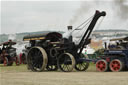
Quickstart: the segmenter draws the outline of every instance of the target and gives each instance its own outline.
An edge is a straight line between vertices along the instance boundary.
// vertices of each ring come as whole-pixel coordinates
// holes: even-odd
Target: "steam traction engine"
[[[96,69],[101,72],[108,71],[110,70],[114,72],[118,72],[120,71],[127,70],[128,66],[128,37],[124,37],[124,38],[111,39],[109,44],[108,47],[106,42],[105,45],[105,49],[104,53],[96,63]],[[115,42],[115,44],[110,44],[113,42]]]
[[[90,43],[90,39],[89,38],[92,31],[97,21],[101,16],[105,16],[106,14],[107,13],[103,12],[96,11],[93,17],[91,22],[88,27],[80,41],[78,45],[74,45],[76,44],[72,41],[72,36],[69,37],[69,39],[63,38],[61,33],[55,32],[51,32],[35,35],[29,35],[24,37],[23,40],[25,41],[29,41],[31,46],[30,45],[29,50],[27,54],[27,60],[28,68],[32,70],[33,71],[42,71],[46,69],[50,71],[54,71],[58,69],[58,67],[61,71],[68,72],[72,71],[74,68],[79,71],[84,71],[88,68],[89,62],[87,62],[87,59],[81,54],[83,49],[86,45]]]
[[[1,46],[0,51],[0,63],[3,63],[5,67],[6,66],[12,66],[13,62],[17,63],[15,64],[18,65],[19,65],[19,60],[17,56],[16,50],[17,49],[11,46],[16,44],[17,43],[10,40],[8,41],[0,44],[0,48]],[[3,49],[1,49],[1,48],[2,48]]]

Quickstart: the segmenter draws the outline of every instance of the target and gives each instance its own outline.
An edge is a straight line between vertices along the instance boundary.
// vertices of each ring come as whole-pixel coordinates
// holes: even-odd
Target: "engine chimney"
[[[72,26],[67,26],[68,30],[72,30]]]

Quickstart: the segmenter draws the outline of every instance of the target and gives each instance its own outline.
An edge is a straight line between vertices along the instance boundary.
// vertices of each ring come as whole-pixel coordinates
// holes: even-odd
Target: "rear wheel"
[[[98,60],[96,63],[96,67],[97,71],[103,72],[108,71],[108,65],[107,61],[102,59],[103,60]]]
[[[124,63],[120,60],[119,59],[115,59],[111,61],[109,66],[111,71],[116,72],[122,71],[124,67]]]
[[[34,47],[30,49],[28,53],[27,60],[28,68],[32,70],[33,71],[37,71],[38,72],[42,71],[46,68],[48,60],[47,55],[44,49],[40,47]]]
[[[59,56],[59,58],[57,62],[58,66],[59,67],[61,71],[67,72],[71,72],[75,66],[75,59],[73,55],[69,53],[63,53],[63,54]]]

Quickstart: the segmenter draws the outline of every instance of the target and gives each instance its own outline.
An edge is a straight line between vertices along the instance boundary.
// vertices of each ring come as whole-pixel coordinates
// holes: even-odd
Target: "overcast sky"
[[[81,1],[21,1],[17,0],[19,1],[2,1],[1,4],[1,29],[0,33],[6,33],[10,34],[14,33],[27,32],[52,30],[61,31],[65,31],[67,26],[68,25],[72,25],[75,27],[80,24],[95,13],[96,8],[97,9],[102,11],[102,10],[107,12],[107,15],[100,24],[97,29],[128,29],[128,0],[122,0],[120,3],[120,0],[106,0],[100,1],[102,0]]]

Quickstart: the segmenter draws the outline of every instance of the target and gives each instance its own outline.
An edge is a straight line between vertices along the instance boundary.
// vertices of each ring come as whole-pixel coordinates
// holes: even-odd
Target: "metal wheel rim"
[[[108,70],[108,65],[106,61],[104,60],[100,60],[96,62],[96,67],[97,71],[104,72]]]
[[[34,47],[30,49],[27,56],[27,63],[28,63],[28,66],[32,71],[37,71],[37,72],[40,72],[43,71],[46,68],[47,65],[47,62],[48,62],[47,54],[46,54],[45,50],[42,48],[41,47]],[[33,49],[38,49],[38,51],[41,51],[36,54],[34,54],[30,56],[30,54],[29,54],[31,52],[31,50],[33,50]],[[35,55],[36,57],[34,58]],[[33,56],[33,57],[32,57]],[[37,56],[38,56],[38,57]],[[33,59],[32,58],[33,58]],[[32,60],[33,60],[33,61]]]
[[[78,63],[75,65],[75,69],[79,71],[83,71],[87,70],[89,66],[89,62],[87,62],[83,61],[83,62]],[[86,58],[83,53],[82,55],[81,53],[81,58]]]
[[[75,66],[75,59],[73,55],[69,53],[65,53],[61,55],[58,60],[58,64],[57,62],[59,68],[60,68],[61,71],[67,72],[71,72]],[[63,56],[66,55],[68,56]],[[63,59],[64,59],[64,60],[63,61]]]
[[[111,71],[116,72],[121,71],[123,68],[123,64],[120,60],[116,59],[112,60],[110,63],[110,67]]]

